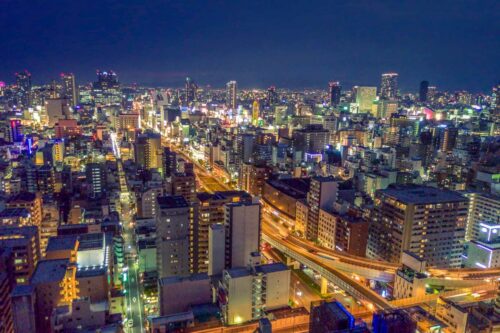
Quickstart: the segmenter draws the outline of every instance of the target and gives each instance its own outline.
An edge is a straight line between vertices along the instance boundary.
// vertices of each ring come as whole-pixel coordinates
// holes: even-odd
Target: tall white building
[[[159,278],[174,276],[186,276],[190,274],[189,241],[189,225],[191,221],[192,213],[192,209],[183,196],[165,196],[163,197],[158,197],[158,205],[159,211],[156,217],[157,247],[157,265]]]
[[[252,253],[259,251],[260,237],[260,220],[261,208],[259,203],[234,203],[226,205],[224,225],[225,225],[226,251],[226,267],[244,267],[248,265]]]
[[[227,107],[233,110],[236,110],[237,104],[237,82],[235,81],[229,81],[226,85],[226,103]]]
[[[489,222],[500,225],[500,197],[489,193],[481,192],[465,192],[464,194],[469,200],[469,213],[467,223],[466,241],[477,240],[481,233],[480,223]]]

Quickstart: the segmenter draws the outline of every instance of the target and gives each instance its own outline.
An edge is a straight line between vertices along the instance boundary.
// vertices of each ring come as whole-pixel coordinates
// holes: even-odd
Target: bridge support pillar
[[[328,293],[328,282],[326,278],[322,276],[321,275],[320,290],[321,295],[327,295]]]

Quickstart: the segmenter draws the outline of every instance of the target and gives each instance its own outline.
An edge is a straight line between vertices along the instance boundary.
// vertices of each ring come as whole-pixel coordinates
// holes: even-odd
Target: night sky
[[[228,80],[237,80],[241,87],[266,87],[270,85],[289,88],[326,87],[328,81],[339,80],[347,89],[354,85],[379,85],[381,72],[394,71],[400,73],[400,86],[403,91],[416,91],[421,80],[426,79],[439,88],[452,90],[489,91],[500,79],[500,0],[472,1],[423,1],[332,1],[295,0],[283,1],[260,0],[237,1],[75,0],[0,0],[0,81],[13,82],[13,73],[26,68],[32,72],[34,83],[55,79],[61,71],[75,72],[79,83],[94,80],[96,69],[114,69],[122,82],[170,86],[180,86],[187,75],[191,76],[200,86],[222,87]]]

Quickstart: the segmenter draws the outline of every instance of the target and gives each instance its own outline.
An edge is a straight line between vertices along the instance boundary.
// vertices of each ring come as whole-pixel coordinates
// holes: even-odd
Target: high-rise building
[[[272,106],[278,103],[278,95],[276,91],[276,87],[274,86],[272,86],[268,88],[267,93],[267,101],[266,101],[268,106]]]
[[[184,103],[188,107],[192,102],[196,101],[197,96],[196,95],[198,87],[194,81],[189,77],[186,78],[185,87],[185,98]]]
[[[32,84],[31,79],[31,74],[26,70],[15,74],[16,78],[16,90],[17,104],[22,105],[25,109],[31,105]]]
[[[312,154],[317,154],[322,153],[326,146],[329,142],[329,131],[319,124],[311,124],[301,129],[295,130],[292,135],[293,141],[293,146],[295,150],[302,152],[303,156],[307,153]]]
[[[224,220],[226,244],[225,251],[225,268],[242,267],[246,267],[249,263],[251,258],[251,254],[259,251],[260,237],[260,220],[261,208],[259,203],[251,203],[242,202],[238,203],[225,204],[225,213]]]
[[[226,85],[226,104],[228,108],[232,110],[236,110],[237,106],[237,82],[235,81],[229,81]]]
[[[171,180],[172,190],[172,195],[181,195],[186,199],[188,203],[194,203],[196,196],[196,180],[195,175],[193,171],[188,169],[187,171],[183,172],[177,172],[173,173]],[[189,163],[189,165],[193,165]]]
[[[252,124],[255,126],[257,126],[260,115],[260,104],[258,100],[254,100],[253,104],[252,105]]]
[[[197,273],[208,272],[209,262],[209,226],[216,224],[223,224],[225,217],[225,205],[231,203],[244,202],[251,203],[252,198],[249,194],[243,191],[227,191],[223,192],[217,192],[212,194],[204,192],[196,194],[196,201],[194,205],[194,221],[192,225],[192,242],[190,246],[191,250],[192,265],[192,272]],[[221,259],[224,264],[224,253],[215,260]],[[225,243],[224,238],[222,238],[222,244]]]
[[[396,99],[398,94],[398,74],[396,73],[383,73],[381,79],[381,86],[380,95],[382,99]]]
[[[177,173],[177,156],[176,152],[171,150],[168,146],[163,149],[162,160],[162,169],[164,178],[168,178],[172,176],[176,171]]]
[[[134,147],[135,162],[140,166],[145,169],[158,169],[162,167],[162,158],[161,135],[157,133],[149,132],[138,136],[136,139]]]
[[[336,81],[334,82],[330,82],[329,85],[329,102],[331,106],[336,107],[337,107],[340,102],[341,92],[341,87],[340,82]]]
[[[101,163],[88,163],[86,166],[86,181],[89,186],[89,196],[92,198],[99,198],[103,195],[107,188],[106,183],[106,172],[105,165]]]
[[[332,208],[334,203],[337,201],[338,191],[338,183],[333,176],[325,177],[318,176],[311,178],[310,189],[307,195],[307,202],[309,209],[307,223],[305,228],[307,240],[316,240],[318,237],[318,229],[320,213],[321,209],[327,210]]]
[[[358,104],[358,111],[361,113],[372,113],[372,107],[373,103],[376,99],[377,93],[377,87],[369,87],[359,86],[354,90],[356,91],[355,96],[356,103]]]
[[[419,94],[419,101],[422,102],[427,102],[428,93],[429,87],[429,82],[424,80],[420,83]]]
[[[402,251],[409,251],[419,258],[426,261],[429,266],[442,267],[460,267],[468,210],[468,199],[457,192],[416,185],[391,185],[388,189],[376,191],[372,213],[367,252],[368,257],[385,260],[396,263],[401,262]]]
[[[61,73],[62,87],[62,92],[63,96],[62,97],[67,99],[71,102],[69,103],[71,107],[74,107],[79,103],[78,98],[78,93],[76,85],[75,78],[74,74],[70,73]]]
[[[190,274],[190,258],[189,254],[190,238],[190,225],[192,222],[192,209],[183,196],[164,196],[157,198],[159,210],[156,217],[156,229],[157,237],[156,241],[157,259],[157,266],[159,278],[174,276],[186,276]]]

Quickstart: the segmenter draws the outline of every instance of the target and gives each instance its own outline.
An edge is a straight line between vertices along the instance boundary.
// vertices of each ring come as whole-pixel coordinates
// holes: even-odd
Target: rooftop
[[[25,208],[7,208],[0,212],[0,218],[20,217],[26,218],[30,216],[30,215],[29,211]]]
[[[77,240],[77,236],[75,235],[64,235],[62,236],[50,237],[47,245],[46,252],[64,250],[70,250],[75,249]]]
[[[187,202],[183,196],[161,196],[163,197],[158,197],[158,202],[161,209],[162,209],[184,208],[189,206]]]
[[[55,259],[53,260],[45,260],[39,261],[33,274],[31,278],[31,283],[35,285],[37,284],[54,282],[61,281],[65,275],[68,267],[70,266],[69,260],[65,259]]]
[[[196,274],[193,274],[189,276],[185,277],[180,277],[176,276],[168,277],[161,278],[158,283],[163,286],[171,284],[174,284],[184,282],[202,281],[205,280],[209,281],[209,277],[208,277],[207,273],[200,273]]]
[[[382,194],[393,198],[399,201],[409,204],[432,204],[439,203],[458,202],[467,201],[467,199],[458,192],[440,189],[432,187],[415,185],[392,185],[384,190],[378,190]]]

